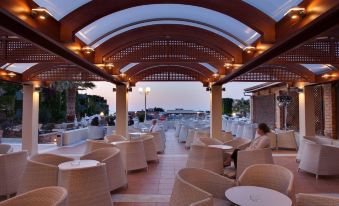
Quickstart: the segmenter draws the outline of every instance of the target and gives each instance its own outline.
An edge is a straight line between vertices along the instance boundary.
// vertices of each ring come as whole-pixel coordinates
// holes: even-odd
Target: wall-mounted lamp
[[[37,7],[39,8],[33,8],[31,11],[31,13],[32,17],[42,19],[40,20],[45,20],[47,18],[51,16],[51,14],[46,8],[42,7]]]
[[[35,86],[34,89],[35,92],[41,92],[42,91],[42,87],[38,86]]]
[[[306,15],[306,11],[305,8],[297,7],[293,7],[289,9],[284,15],[285,16],[289,16],[291,19],[296,20],[301,18],[305,16]]]
[[[211,88],[210,87],[206,87],[206,91],[211,91]]]
[[[291,87],[290,86],[289,91],[300,93],[303,93],[304,91],[304,89],[303,88],[295,87]]]
[[[326,74],[322,75],[322,78],[326,79],[333,78],[337,77],[337,74],[333,73],[331,74]]]
[[[81,49],[84,54],[88,55],[94,52],[94,49],[93,48],[88,46],[83,46],[85,47],[81,47],[83,48]]]
[[[113,63],[106,63],[105,66],[106,67],[104,68],[111,69],[115,66],[114,65]]]
[[[246,46],[244,49],[244,50],[247,54],[251,54],[255,52],[256,50],[256,48],[252,46]]]

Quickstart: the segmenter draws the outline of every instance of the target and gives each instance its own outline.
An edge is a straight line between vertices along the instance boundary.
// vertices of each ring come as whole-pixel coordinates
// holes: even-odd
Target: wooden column
[[[24,150],[28,150],[29,154],[32,155],[38,153],[38,129],[39,107],[39,91],[34,91],[34,85],[30,84],[28,85],[23,85],[23,104],[22,127],[22,149]]]
[[[125,85],[117,85],[116,88],[116,134],[121,135],[125,137],[128,137],[128,99],[127,86]]]
[[[210,106],[210,134],[211,138],[221,138],[222,126],[222,86],[220,85],[215,85],[211,87]]]
[[[304,92],[299,93],[299,122],[300,136],[314,136],[315,134],[315,122],[314,124],[315,118],[315,111],[313,93],[312,86],[306,86],[300,85],[299,88],[303,88]]]

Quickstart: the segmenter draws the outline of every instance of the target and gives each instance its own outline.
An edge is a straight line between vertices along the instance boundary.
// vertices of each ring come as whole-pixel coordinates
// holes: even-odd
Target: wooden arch
[[[174,0],[170,2],[167,0],[126,0],[122,1],[108,0],[93,0],[70,13],[61,20],[61,40],[67,42],[72,41],[75,33],[91,23],[103,17],[112,13],[133,7],[144,5],[155,4],[173,3],[174,4],[186,4],[205,8],[219,12],[232,17],[247,25],[262,34],[264,42],[275,42],[275,21],[269,16],[252,6],[240,0],[231,0],[226,3],[222,0],[207,1],[203,0]],[[243,12],[238,12],[240,7]]]
[[[157,65],[155,66],[147,67],[144,69],[134,74],[129,79],[132,85],[139,81],[199,81],[203,83],[204,84],[208,83],[209,78],[197,70],[193,68],[184,68],[180,66],[170,65]]]
[[[213,33],[199,28],[189,26],[177,25],[153,25],[134,29],[111,38],[96,48],[95,59],[95,63],[102,63],[102,58],[112,51],[121,48],[126,47],[126,45],[130,45],[134,42],[140,41],[140,39],[145,39],[158,38],[159,36],[168,37],[188,39],[192,41],[196,40],[204,44],[219,50],[224,51],[232,55],[234,59],[235,63],[242,63],[242,49],[241,49],[231,41]]]

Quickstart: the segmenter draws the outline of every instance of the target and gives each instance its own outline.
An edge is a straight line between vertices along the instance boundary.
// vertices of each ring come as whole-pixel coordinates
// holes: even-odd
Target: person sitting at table
[[[156,132],[160,131],[160,129],[157,123],[157,120],[155,119],[152,120],[152,125],[149,130],[150,134],[152,132]]]
[[[266,148],[270,148],[270,138],[266,134],[270,132],[270,128],[264,123],[260,123],[258,126],[256,133],[258,133],[257,134],[255,138],[247,148],[244,149],[248,151],[262,149]],[[231,159],[233,160],[235,167],[236,169],[237,167],[237,158],[239,149],[235,149],[231,156]]]

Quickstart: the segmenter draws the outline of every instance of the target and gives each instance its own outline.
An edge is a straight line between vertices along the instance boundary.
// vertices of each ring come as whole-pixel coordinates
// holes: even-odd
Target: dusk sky
[[[133,92],[129,93],[129,111],[143,110],[144,106],[144,96],[138,92],[138,87],[150,87],[151,91],[147,98],[147,108],[154,107],[163,107],[165,110],[179,108],[197,110],[209,110],[209,103],[210,99],[209,94],[205,89],[200,82],[140,82],[133,88]],[[99,95],[107,99],[110,109],[110,113],[115,113],[115,102],[116,94],[112,92],[114,85],[106,82],[95,82],[96,88],[92,90],[82,91],[80,93],[94,94]],[[238,99],[243,97],[243,89],[249,87],[259,84],[257,83],[242,83],[233,83],[225,84],[226,91],[223,93],[223,97],[229,97]]]

